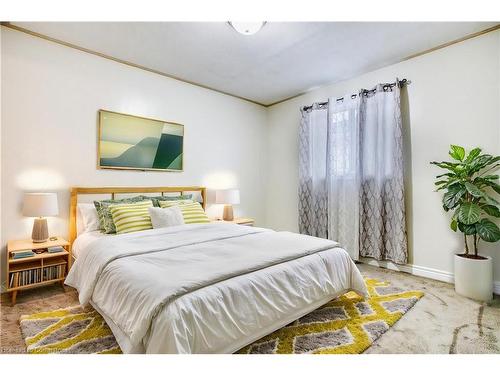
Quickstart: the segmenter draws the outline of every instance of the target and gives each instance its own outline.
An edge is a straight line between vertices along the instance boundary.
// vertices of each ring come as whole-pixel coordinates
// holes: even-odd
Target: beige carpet
[[[500,299],[498,295],[491,305],[479,303],[460,296],[455,293],[452,285],[403,273],[385,270],[365,265],[358,265],[363,274],[368,277],[389,281],[392,285],[406,289],[422,290],[426,294],[407,314],[363,353],[500,353]],[[34,289],[18,294],[18,302],[14,307],[10,306],[10,296],[2,293],[0,306],[1,320],[0,353],[22,353],[26,351],[19,327],[19,316],[78,305],[77,293],[69,287],[63,293],[60,285],[44,288]]]

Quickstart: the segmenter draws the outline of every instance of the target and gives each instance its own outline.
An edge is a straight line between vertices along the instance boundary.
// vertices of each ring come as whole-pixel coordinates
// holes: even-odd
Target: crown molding
[[[139,69],[168,78],[173,79],[188,84],[229,96],[255,104],[260,106],[267,107],[267,105],[253,100],[251,99],[236,95],[185,79],[155,69],[149,68],[145,66],[121,59],[99,52],[51,37],[25,28],[14,25],[9,22],[0,22],[0,25],[13,30],[17,31],[55,43],[67,47],[90,54],[128,66]]]
[[[463,37],[454,40],[420,52],[407,56],[392,64],[388,65],[388,66],[396,64],[430,53],[473,38],[495,31],[500,29],[500,23],[494,26],[480,31],[475,33],[469,34]],[[280,100],[264,106],[266,107],[270,107],[301,96],[311,92],[334,84],[343,81],[353,78],[354,77],[348,78],[337,81],[328,83],[318,86],[312,88],[292,96]],[[366,74],[370,72],[366,72],[361,74]]]
[[[301,96],[318,89],[340,82],[338,81],[326,83],[321,85],[269,104],[265,104],[251,99],[226,92],[201,84],[188,80],[154,69],[111,56],[89,49],[35,32],[25,28],[14,25],[9,22],[1,21],[0,25],[11,29],[61,45],[87,53],[135,68],[139,69],[168,78],[226,95],[258,105],[267,108]],[[450,46],[500,29],[500,23],[494,26],[465,36],[423,51],[405,57],[390,65],[392,65],[406,61]],[[365,72],[365,74],[370,72]]]

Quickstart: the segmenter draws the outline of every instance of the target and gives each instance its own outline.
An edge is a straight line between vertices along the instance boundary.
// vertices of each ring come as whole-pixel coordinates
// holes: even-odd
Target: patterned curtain
[[[323,238],[328,238],[328,213],[326,175],[326,148],[327,126],[327,105],[321,106],[316,104],[307,110],[302,109],[302,114],[299,132],[299,229],[301,233]]]
[[[340,101],[332,98],[327,105],[315,105],[302,112],[299,136],[299,228],[301,233],[336,240],[345,248],[353,259],[363,256],[403,264],[408,261],[404,197],[402,125],[400,105],[400,90],[398,81],[396,85],[379,84],[372,90],[361,90],[360,94]]]
[[[360,107],[360,170],[361,174],[360,209],[360,255],[364,257],[372,257],[378,260],[387,260],[403,264],[408,261],[403,178],[404,172],[402,130],[402,120],[400,106],[400,91],[399,84],[392,86],[379,84],[374,90],[362,92]]]

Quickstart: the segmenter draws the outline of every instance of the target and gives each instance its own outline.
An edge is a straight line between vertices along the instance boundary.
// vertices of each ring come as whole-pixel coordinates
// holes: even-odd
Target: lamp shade
[[[240,193],[238,189],[225,189],[223,190],[216,190],[216,202],[214,203],[221,204],[239,204],[240,202]]]
[[[30,217],[37,217],[54,216],[58,215],[58,208],[57,193],[25,193],[24,197],[23,206],[23,215]]]

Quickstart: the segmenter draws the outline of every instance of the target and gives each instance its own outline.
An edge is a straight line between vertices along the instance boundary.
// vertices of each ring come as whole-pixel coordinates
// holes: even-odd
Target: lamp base
[[[233,221],[234,219],[233,213],[233,209],[232,205],[226,205],[224,206],[223,215],[223,220],[226,221]]]
[[[35,218],[34,221],[32,233],[32,242],[35,243],[41,243],[47,241],[49,236],[48,233],[47,221],[46,218]]]

